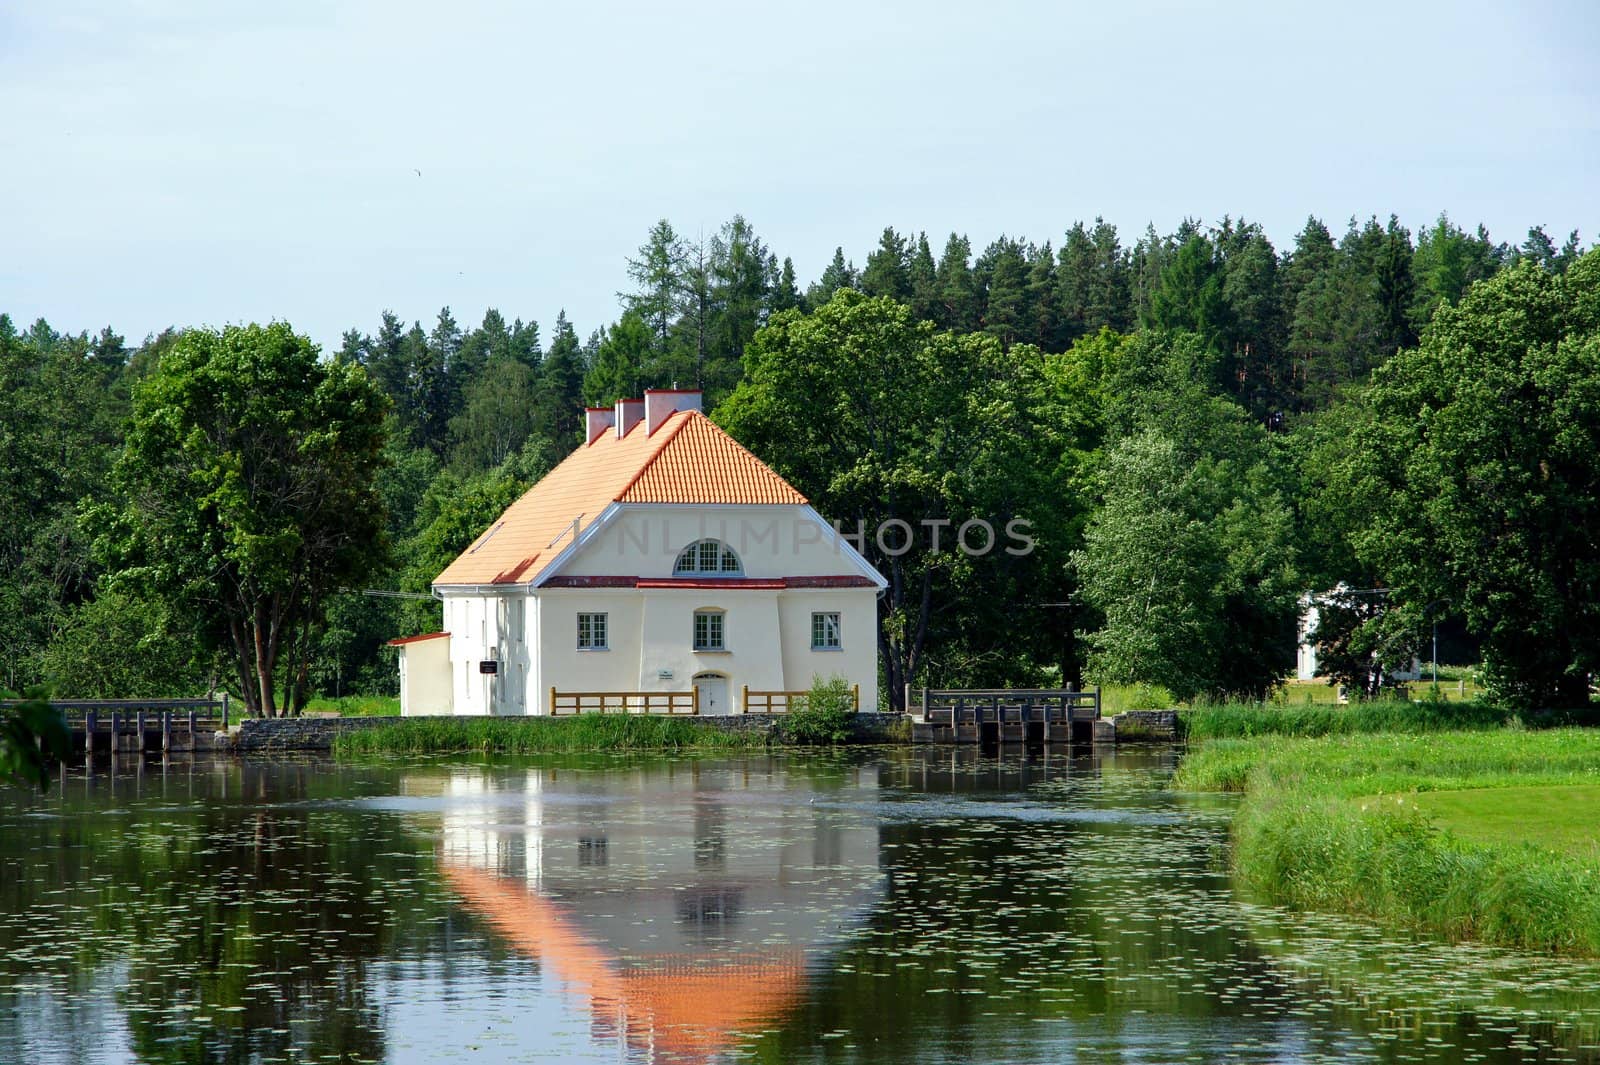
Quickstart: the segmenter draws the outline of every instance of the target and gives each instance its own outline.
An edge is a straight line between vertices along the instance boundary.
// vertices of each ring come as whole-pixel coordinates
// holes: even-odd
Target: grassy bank
[[[1521,726],[1540,728],[1600,724],[1600,715],[1592,711],[1551,712],[1523,717],[1503,708],[1481,701],[1456,702],[1384,700],[1344,705],[1282,705],[1251,703],[1235,703],[1180,709],[1180,720],[1187,738],[1195,740],[1265,736],[1315,737],[1367,733],[1393,733],[1414,734],[1447,731],[1500,729]]]
[[[363,695],[351,695],[339,697],[319,697],[308,700],[305,710],[306,714],[333,714],[344,717],[359,716],[387,716],[398,717],[401,712],[399,697]]]
[[[519,754],[583,751],[670,750],[693,749],[723,750],[766,746],[767,738],[762,731],[727,730],[703,725],[685,719],[656,716],[588,714],[564,718],[520,718],[398,719],[391,723],[337,735],[332,743],[335,755],[480,753]]]
[[[1331,736],[1312,740],[1276,736],[1208,742],[1186,756],[1174,783],[1190,790],[1241,790],[1247,795],[1233,823],[1233,868],[1242,884],[1272,900],[1304,908],[1364,914],[1403,926],[1522,948],[1600,956],[1600,870],[1589,816],[1600,780],[1600,733],[1569,728],[1537,732],[1515,730]],[[1478,814],[1492,809],[1509,813],[1483,821]]]

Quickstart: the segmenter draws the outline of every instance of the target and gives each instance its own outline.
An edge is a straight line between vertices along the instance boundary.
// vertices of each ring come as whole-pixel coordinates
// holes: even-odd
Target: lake
[[[703,757],[584,756],[501,761],[157,760],[73,768],[48,795],[0,789],[0,1063],[537,1062],[903,1062],[907,1063],[1404,1061],[1470,1062],[1600,1060],[1600,964],[1547,959],[1387,932],[1350,918],[1291,914],[1237,896],[1224,869],[1230,798],[1179,794],[1167,787],[1178,751],[1163,747],[993,757],[949,747]]]

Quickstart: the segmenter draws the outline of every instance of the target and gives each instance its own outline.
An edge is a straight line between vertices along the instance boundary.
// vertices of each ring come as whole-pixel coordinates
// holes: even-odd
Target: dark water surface
[[[510,762],[156,761],[72,772],[46,797],[0,789],[0,1063],[528,1062],[869,1062],[942,1063],[1236,1061],[1600,1061],[1600,967],[1389,934],[1346,918],[1291,915],[1237,898],[1220,868],[1230,802],[1168,791],[1174,750],[997,758],[947,748],[885,750],[838,755],[687,758],[561,757]]]

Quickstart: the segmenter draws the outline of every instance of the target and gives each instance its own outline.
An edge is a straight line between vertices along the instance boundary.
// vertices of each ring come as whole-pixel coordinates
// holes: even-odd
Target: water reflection
[[[806,997],[808,972],[825,966],[828,953],[868,914],[881,894],[876,766],[853,766],[829,773],[791,773],[766,760],[724,764],[689,763],[616,771],[602,786],[571,771],[545,767],[517,773],[458,767],[442,780],[432,773],[407,776],[403,787],[414,796],[440,787],[448,799],[439,836],[439,868],[464,903],[586,1005],[596,1038],[618,1041],[634,1056],[658,1062],[702,1062],[727,1050],[746,1035],[781,1023]]]
[[[939,749],[697,759],[568,757],[519,762],[340,765],[325,761],[125,763],[118,772],[73,773],[49,796],[0,789],[0,1064],[366,1062],[883,1062],[925,1065],[1076,1061],[1517,1062],[1600,1058],[1600,967],[1395,934],[1343,917],[1295,915],[1237,898],[1221,865],[1232,799],[1178,794],[1165,787],[1178,754],[1170,748],[987,757],[974,750]]]

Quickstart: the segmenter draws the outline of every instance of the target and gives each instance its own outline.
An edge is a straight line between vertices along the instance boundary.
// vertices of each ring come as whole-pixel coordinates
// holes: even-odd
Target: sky
[[[1258,220],[1282,250],[1312,213],[1340,233],[1349,217],[1396,214],[1415,232],[1440,214],[1518,244],[1534,223],[1592,242],[1600,230],[1600,12],[1594,0],[1178,3],[1173,0],[735,3],[519,3],[293,0],[248,4],[193,0],[3,0],[0,24],[0,308],[24,326],[42,315],[63,332],[112,326],[134,342],[165,327],[283,319],[331,349],[350,326],[373,332],[385,308],[428,326],[444,304],[466,325],[491,308],[548,326],[563,307],[582,335],[617,318],[627,261],[661,217],[689,236],[708,236],[737,212],[804,281],[817,277],[838,244],[859,266],[885,226],[928,233],[937,253],[950,231],[967,233],[979,249],[1000,234],[1057,244],[1072,221],[1103,216],[1131,243],[1149,222],[1168,233],[1184,218]]]

